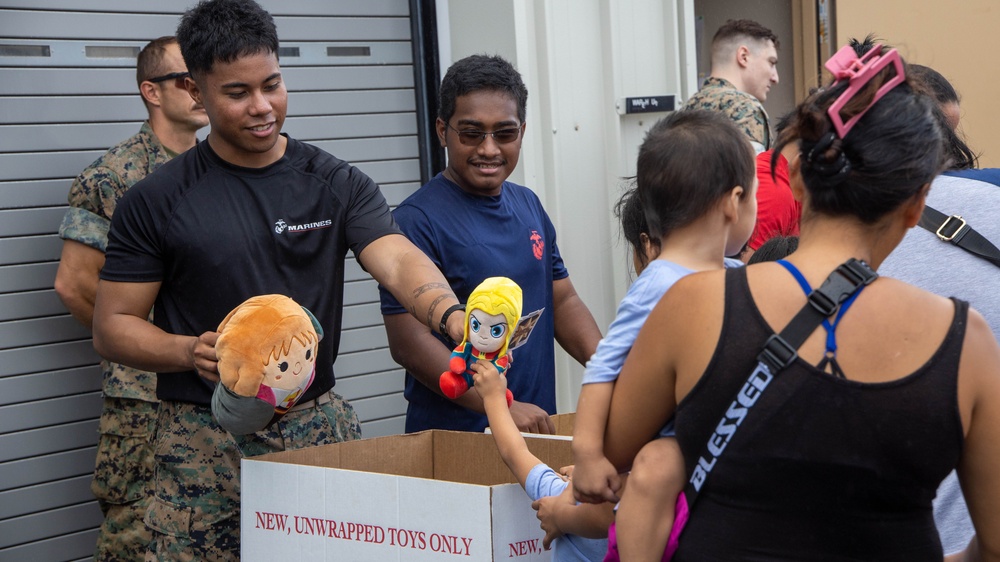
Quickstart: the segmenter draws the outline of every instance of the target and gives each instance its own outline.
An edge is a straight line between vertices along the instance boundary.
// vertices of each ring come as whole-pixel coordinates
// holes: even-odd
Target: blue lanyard
[[[863,285],[841,305],[832,323],[827,319],[822,320],[822,325],[827,333],[825,358],[816,366],[822,370],[829,364],[834,374],[842,378],[846,378],[836,361],[836,354],[837,348],[835,331],[838,323],[863,289],[865,285]],[[813,290],[803,274],[792,264],[785,260],[777,260],[778,264],[782,265],[796,280],[804,292],[808,296]]]

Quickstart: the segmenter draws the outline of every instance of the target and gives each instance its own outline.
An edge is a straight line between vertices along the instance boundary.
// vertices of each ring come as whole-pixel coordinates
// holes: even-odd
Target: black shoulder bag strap
[[[821,286],[816,289],[809,295],[807,303],[779,334],[774,334],[768,339],[758,357],[758,363],[734,398],[698,457],[697,463],[684,491],[689,514],[708,477],[736,432],[773,378],[797,358],[797,350],[824,320],[835,315],[841,304],[862,287],[874,281],[878,276],[865,262],[851,258],[831,273]]]
[[[925,205],[919,224],[923,228],[935,234],[940,240],[951,243],[1000,267],[1000,250],[987,239],[974,229],[959,215],[953,215],[949,216],[929,206]]]

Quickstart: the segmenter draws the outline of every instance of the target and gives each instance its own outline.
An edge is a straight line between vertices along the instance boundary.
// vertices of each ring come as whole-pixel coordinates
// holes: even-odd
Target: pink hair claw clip
[[[828,114],[839,137],[843,139],[858,121],[875,103],[896,86],[905,81],[905,74],[902,60],[896,49],[892,49],[883,55],[881,51],[881,45],[876,45],[859,59],[851,46],[843,46],[825,63],[825,67],[831,72],[835,79],[835,83],[849,79],[849,85],[828,110]],[[852,117],[845,123],[839,111],[876,75],[890,64],[894,65],[897,74],[879,88],[870,104],[863,110]]]

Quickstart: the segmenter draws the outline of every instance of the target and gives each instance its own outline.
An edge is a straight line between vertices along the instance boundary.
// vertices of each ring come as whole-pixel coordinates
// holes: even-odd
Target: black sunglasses
[[[147,79],[147,81],[154,83],[158,83],[173,79],[174,83],[177,88],[185,89],[185,78],[190,76],[190,72],[174,72],[164,75]]]
[[[520,136],[521,128],[508,128],[490,132],[475,130],[459,130],[446,123],[446,127],[451,129],[457,133],[460,143],[469,146],[479,146],[484,140],[487,135],[491,136],[497,144],[506,144],[514,141]]]

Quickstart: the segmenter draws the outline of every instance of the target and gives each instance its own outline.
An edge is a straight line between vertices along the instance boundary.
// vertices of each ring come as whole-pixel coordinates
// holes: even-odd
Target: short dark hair
[[[947,164],[941,126],[934,113],[936,106],[930,97],[915,89],[911,77],[891,90],[872,106],[872,101],[879,88],[894,76],[895,70],[891,64],[872,78],[840,111],[845,122],[871,106],[842,140],[835,133],[827,111],[848,87],[848,81],[844,80],[817,91],[799,105],[795,123],[779,136],[772,158],[772,167],[783,146],[798,140],[801,157],[800,171],[809,195],[809,211],[831,216],[852,216],[867,224],[873,224],[921,191]]]
[[[276,28],[272,16],[253,0],[203,0],[183,15],[177,30],[177,37],[188,71],[193,75],[211,72],[213,65],[217,62],[229,63],[241,57],[263,53],[278,56],[278,40]]]
[[[747,261],[747,265],[769,261],[776,261],[784,258],[797,250],[799,240],[798,236],[775,236],[764,242],[751,256]]]
[[[176,36],[164,36],[153,40],[143,47],[137,56],[136,73],[137,85],[149,79],[165,74],[167,69],[163,65],[167,47],[171,44],[177,43]]]
[[[482,54],[466,57],[456,62],[448,69],[440,87],[438,117],[447,123],[455,113],[456,101],[458,97],[477,91],[484,90],[496,91],[510,96],[516,102],[519,121],[524,123],[526,115],[526,104],[528,93],[520,74],[510,63],[501,57]]]
[[[729,19],[717,30],[712,40],[712,52],[716,51],[716,46],[733,40],[739,38],[748,38],[757,41],[765,42],[769,40],[773,43],[776,50],[781,46],[775,32],[755,21],[747,19]]]
[[[689,109],[674,113],[654,124],[640,147],[637,162],[636,185],[641,198],[651,239],[659,243],[672,230],[690,223],[707,213],[719,200],[737,186],[744,187],[743,197],[749,196],[756,174],[754,151],[747,138],[728,117],[713,111]]]
[[[924,85],[930,92],[939,104],[955,103],[959,103],[960,99],[958,93],[947,79],[937,71],[929,67],[918,64],[910,64],[909,67],[910,76]]]

